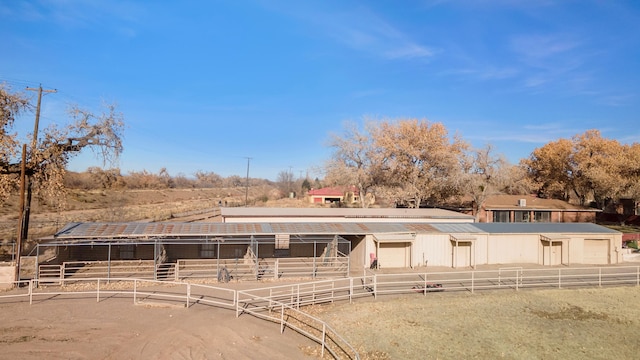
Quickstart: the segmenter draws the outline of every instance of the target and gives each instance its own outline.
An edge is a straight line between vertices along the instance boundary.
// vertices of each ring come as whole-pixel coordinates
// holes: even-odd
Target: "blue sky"
[[[598,128],[605,136],[625,143],[640,142],[640,1],[543,0],[305,1],[172,1],[14,0],[0,2],[0,33],[3,43],[0,65],[0,80],[19,90],[40,85],[59,92],[44,96],[41,129],[49,123],[67,124],[66,108],[72,103],[99,113],[101,102],[117,102],[126,119],[124,150],[119,165],[123,172],[146,170],[154,173],[165,167],[171,175],[192,175],[196,170],[212,171],[224,176],[246,174],[247,157],[251,157],[250,176],[275,180],[280,171],[321,176],[317,171],[331,155],[327,143],[330,133],[340,133],[346,120],[417,118],[444,123],[448,130],[478,147],[490,142],[514,164],[547,142]],[[69,168],[79,171],[101,163],[89,152],[74,159]],[[17,129],[25,134],[33,128],[33,115],[20,119]]]

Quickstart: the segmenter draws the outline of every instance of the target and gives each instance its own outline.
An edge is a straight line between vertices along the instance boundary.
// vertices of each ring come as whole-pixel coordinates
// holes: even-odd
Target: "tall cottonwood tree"
[[[412,201],[415,207],[419,207],[423,200],[434,202],[440,202],[458,194],[461,189],[461,173],[465,159],[464,154],[469,145],[457,136],[450,139],[447,129],[442,123],[435,122],[431,123],[426,120],[409,119],[392,122],[383,122],[375,129],[373,146],[380,152],[380,157],[383,161],[384,180],[387,186],[394,186],[399,190],[397,194],[401,200]]]
[[[522,161],[522,165],[526,170],[533,183],[539,188],[539,192],[545,197],[553,198],[568,201],[572,193],[574,180],[572,171],[573,167],[572,157],[573,151],[573,144],[571,140],[565,139],[559,139],[559,140],[548,143],[539,148],[534,149],[529,158]]]
[[[623,154],[624,160],[622,164],[621,174],[623,179],[623,188],[621,191],[621,196],[633,200],[637,206],[640,201],[640,144],[636,143],[623,146]]]
[[[593,200],[598,208],[603,208],[608,200],[618,198],[625,190],[625,183],[624,170],[626,161],[624,147],[616,140],[603,138],[598,130],[589,130],[582,134],[575,135],[571,140],[561,139],[546,144],[540,148],[535,149],[530,157],[522,162],[526,168],[530,177],[540,188],[540,192],[545,196],[567,200],[574,195],[582,205]]]

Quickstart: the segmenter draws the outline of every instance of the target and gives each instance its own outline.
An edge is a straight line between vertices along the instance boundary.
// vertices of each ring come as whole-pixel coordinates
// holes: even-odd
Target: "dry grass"
[[[640,348],[637,338],[640,328],[640,287],[623,287],[619,288],[568,290],[530,290],[515,292],[491,292],[471,294],[449,293],[431,293],[424,296],[420,294],[316,307],[305,309],[325,320],[357,348],[364,359],[536,359],[637,359]]]
[[[142,221],[146,222],[169,221],[193,221],[192,217],[184,217],[190,214],[215,209],[219,203],[229,206],[243,205],[245,200],[245,188],[201,188],[199,189],[171,189],[157,190],[95,191],[71,190],[67,197],[64,211],[60,211],[50,204],[40,203],[34,198],[31,216],[29,238],[34,239],[51,235],[69,222],[105,222]],[[15,241],[18,221],[17,198],[13,197],[5,202],[0,210],[0,238],[7,242]],[[303,199],[270,200],[266,203],[255,200],[273,191],[271,186],[250,187],[249,198],[251,206],[280,206],[291,207],[308,205]],[[208,217],[206,221],[218,221]]]

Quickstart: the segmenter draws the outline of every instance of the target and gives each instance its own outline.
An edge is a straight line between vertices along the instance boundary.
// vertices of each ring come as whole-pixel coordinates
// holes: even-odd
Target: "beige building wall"
[[[539,262],[539,254],[540,242],[538,234],[490,234],[488,242],[488,262],[491,264],[506,264],[529,263],[535,264]]]
[[[451,251],[450,238],[449,234],[436,233],[434,234],[417,234],[413,246],[413,259],[412,261],[415,266],[451,266]]]

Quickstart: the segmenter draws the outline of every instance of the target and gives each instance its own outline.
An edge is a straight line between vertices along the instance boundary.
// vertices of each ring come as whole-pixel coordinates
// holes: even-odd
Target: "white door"
[[[459,243],[457,250],[454,245],[454,254],[455,258],[454,267],[470,267],[471,265],[470,261],[471,257],[471,247],[470,243]]]
[[[597,240],[585,239],[584,244],[583,263],[588,264],[609,264],[609,240]]]
[[[379,266],[385,268],[403,268],[408,266],[407,262],[407,258],[408,248],[407,243],[381,243],[379,246],[379,252],[378,258]]]
[[[552,243],[552,245],[543,246],[543,265],[562,265],[562,248],[561,243]]]

